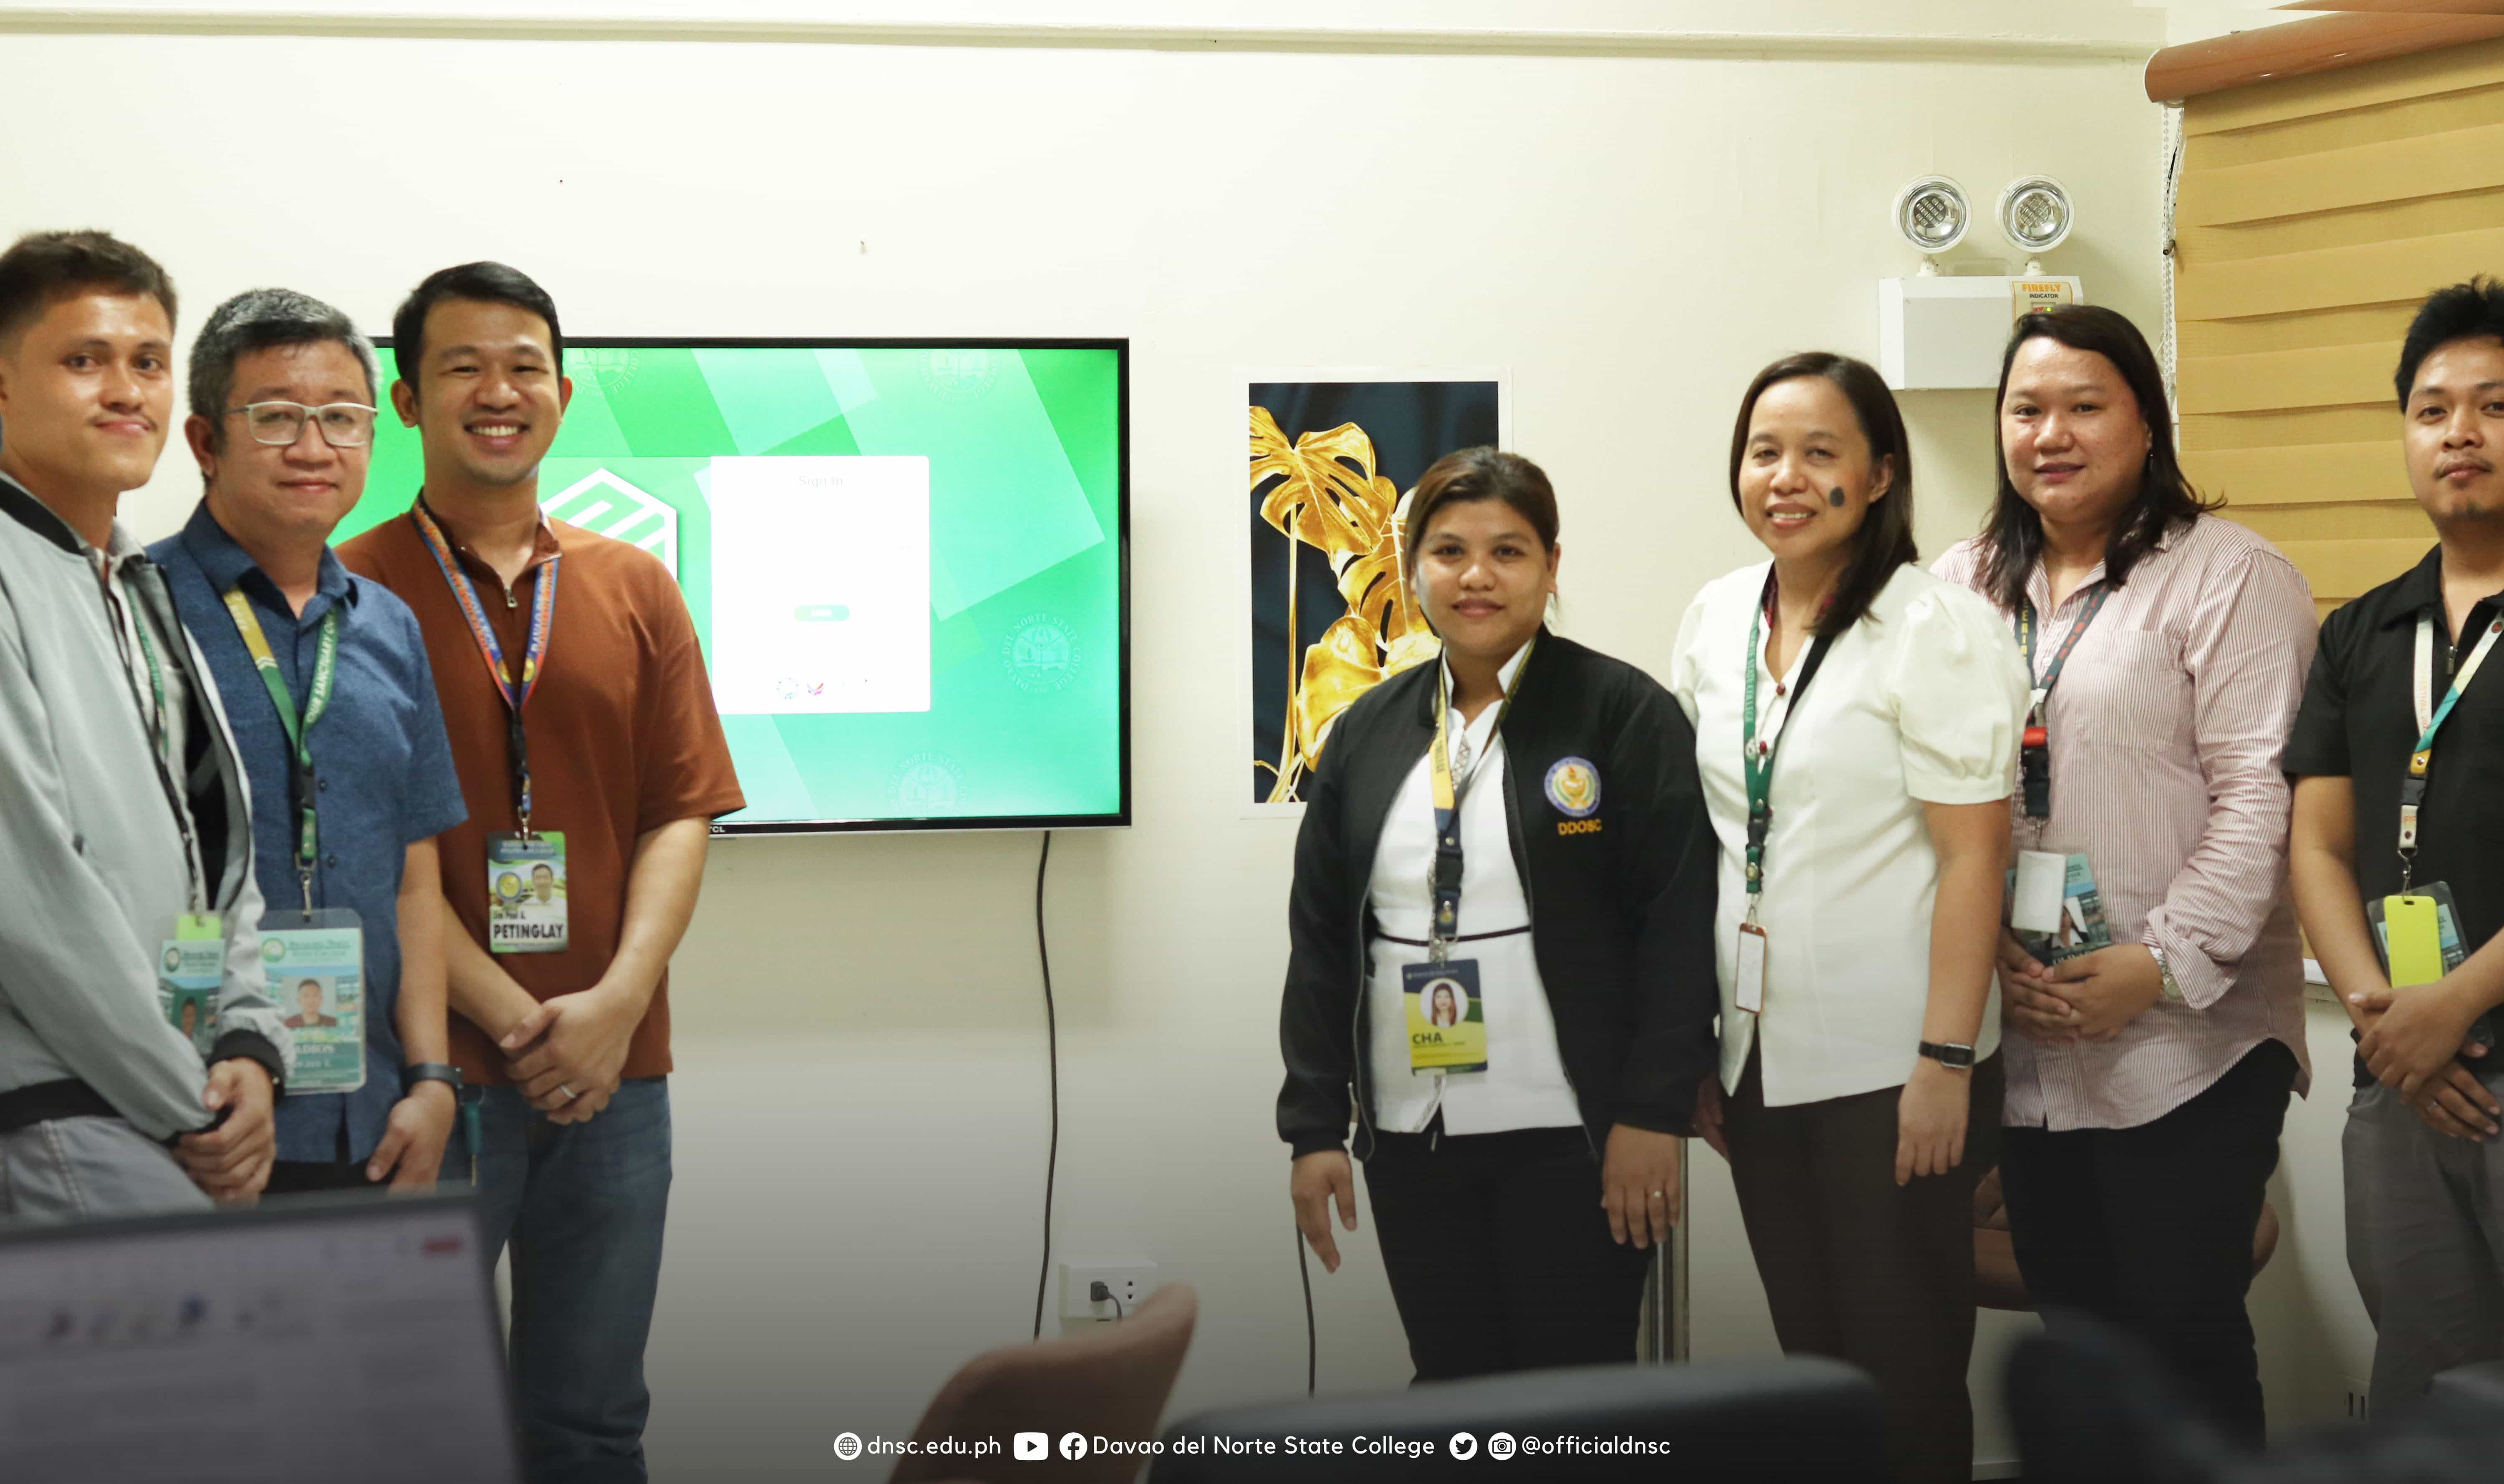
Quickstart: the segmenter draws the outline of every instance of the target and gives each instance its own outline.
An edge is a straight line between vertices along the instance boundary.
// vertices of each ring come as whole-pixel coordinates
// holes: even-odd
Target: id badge
[[[1403,965],[1402,977],[1411,1074],[1482,1071],[1488,1066],[1483,1003],[1479,987],[1478,967],[1475,959]]]
[[[2396,987],[2436,982],[2465,961],[2469,954],[2459,930],[2457,910],[2448,884],[2436,881],[2407,894],[2380,898],[2367,903],[2367,915],[2387,982]],[[2466,1040],[2492,1048],[2496,1042],[2492,1011],[2474,1021]]]
[[[160,944],[158,983],[160,1006],[168,1020],[205,1057],[217,1038],[217,1008],[223,980],[226,945],[215,915],[186,915],[177,921],[176,934]]]
[[[512,834],[492,834],[487,838],[488,947],[493,953],[557,952],[568,948],[567,881],[564,837],[561,832],[540,832],[526,838]]]
[[[2015,933],[2047,936],[2057,934],[2062,927],[2063,902],[2068,873],[2068,857],[2061,853],[2028,849],[2019,853],[2011,890],[2010,926]]]
[[[362,925],[357,914],[344,908],[309,913],[280,911],[266,914],[261,924],[261,949],[268,999],[282,1011],[295,1047],[294,1066],[288,1085],[288,1095],[348,1092],[362,1087],[365,1080],[365,1012]]]
[[[2456,911],[2448,884],[2437,882],[2403,895],[2386,896],[2368,904],[2368,915],[2388,984],[2397,988],[2437,982],[2466,959],[2467,953],[2458,929]]]
[[[1763,1008],[1768,939],[1763,928],[1754,923],[1743,923],[1740,927],[1737,947],[1734,996],[1736,1008],[1749,1014],[1760,1014]]]
[[[2011,873],[2011,928],[2023,949],[2045,965],[2055,964],[2111,946],[2113,941],[2091,860],[2083,853],[2027,852],[2021,852],[2019,864]],[[2039,894],[2047,889],[2046,880],[2057,885],[2059,896],[2048,931],[2016,920],[2021,906],[2028,910],[2032,921],[2040,921],[2039,903],[2028,904],[2029,888]],[[2059,876],[2051,876],[2056,862]]]

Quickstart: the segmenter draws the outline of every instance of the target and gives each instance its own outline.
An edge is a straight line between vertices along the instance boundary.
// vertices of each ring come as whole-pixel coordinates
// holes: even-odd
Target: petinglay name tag
[[[566,855],[563,832],[536,832],[526,837],[514,834],[491,834],[487,840],[488,947],[495,953],[556,952],[568,947]]]

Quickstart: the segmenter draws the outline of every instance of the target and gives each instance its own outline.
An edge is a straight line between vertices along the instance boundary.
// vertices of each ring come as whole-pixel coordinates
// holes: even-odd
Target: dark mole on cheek
[[[1839,509],[1845,506],[1847,500],[1845,493],[1840,487],[1830,490],[1828,498],[1830,507]]]

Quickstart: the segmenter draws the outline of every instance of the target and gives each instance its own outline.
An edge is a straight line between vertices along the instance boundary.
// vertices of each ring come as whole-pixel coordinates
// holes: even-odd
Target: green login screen
[[[574,396],[539,476],[540,504],[550,518],[643,548],[675,573],[697,629],[748,807],[719,821],[726,833],[917,827],[996,827],[1127,823],[1126,342],[588,342],[565,347]],[[405,514],[424,477],[419,436],[385,409],[365,495],[333,540]],[[383,350],[383,386],[397,374]]]

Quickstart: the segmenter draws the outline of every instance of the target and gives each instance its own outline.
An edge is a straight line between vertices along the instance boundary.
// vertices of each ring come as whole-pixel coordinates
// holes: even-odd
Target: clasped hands
[[[2486,1008],[2450,976],[2434,983],[2398,988],[2382,987],[2348,995],[2361,1032],[2357,1051],[2373,1077],[2397,1091],[2428,1126],[2446,1135],[2475,1142],[2497,1132],[2504,1108],[2480,1081],[2469,1064],[2488,1055],[2487,1047],[2467,1041],[2470,1029]]]
[[[2163,974],[2152,952],[2140,943],[2116,944],[2047,966],[2034,959],[2006,929],[2002,931],[1998,956],[2005,1021],[2030,1039],[2046,1044],[2110,1040],[2162,996]]]
[[[509,1083],[555,1123],[586,1122],[606,1107],[617,1089],[632,1037],[643,1018],[643,1007],[623,991],[603,983],[583,990],[558,995],[538,1004],[514,1022],[499,1040]]]
[[[275,1157],[274,1087],[268,1071],[258,1061],[237,1056],[215,1062],[209,1070],[201,1103],[210,1114],[226,1113],[225,1119],[210,1128],[182,1135],[175,1145],[176,1157],[196,1188],[221,1204],[247,1203],[257,1198],[267,1183]]]
[[[2449,978],[2432,984],[2363,991],[2348,996],[2363,1029],[2358,1050],[2372,1075],[2398,1092],[2429,1126],[2450,1136],[2472,1140],[2497,1133],[2504,1106],[2482,1085],[2467,1063],[2487,1055],[2487,1049],[2465,1040],[2483,1007]],[[2040,1043],[2110,1040],[2162,994],[2162,972],[2143,944],[2115,945],[2045,968],[2003,931],[1999,958],[2006,1019],[2015,1029]]]

